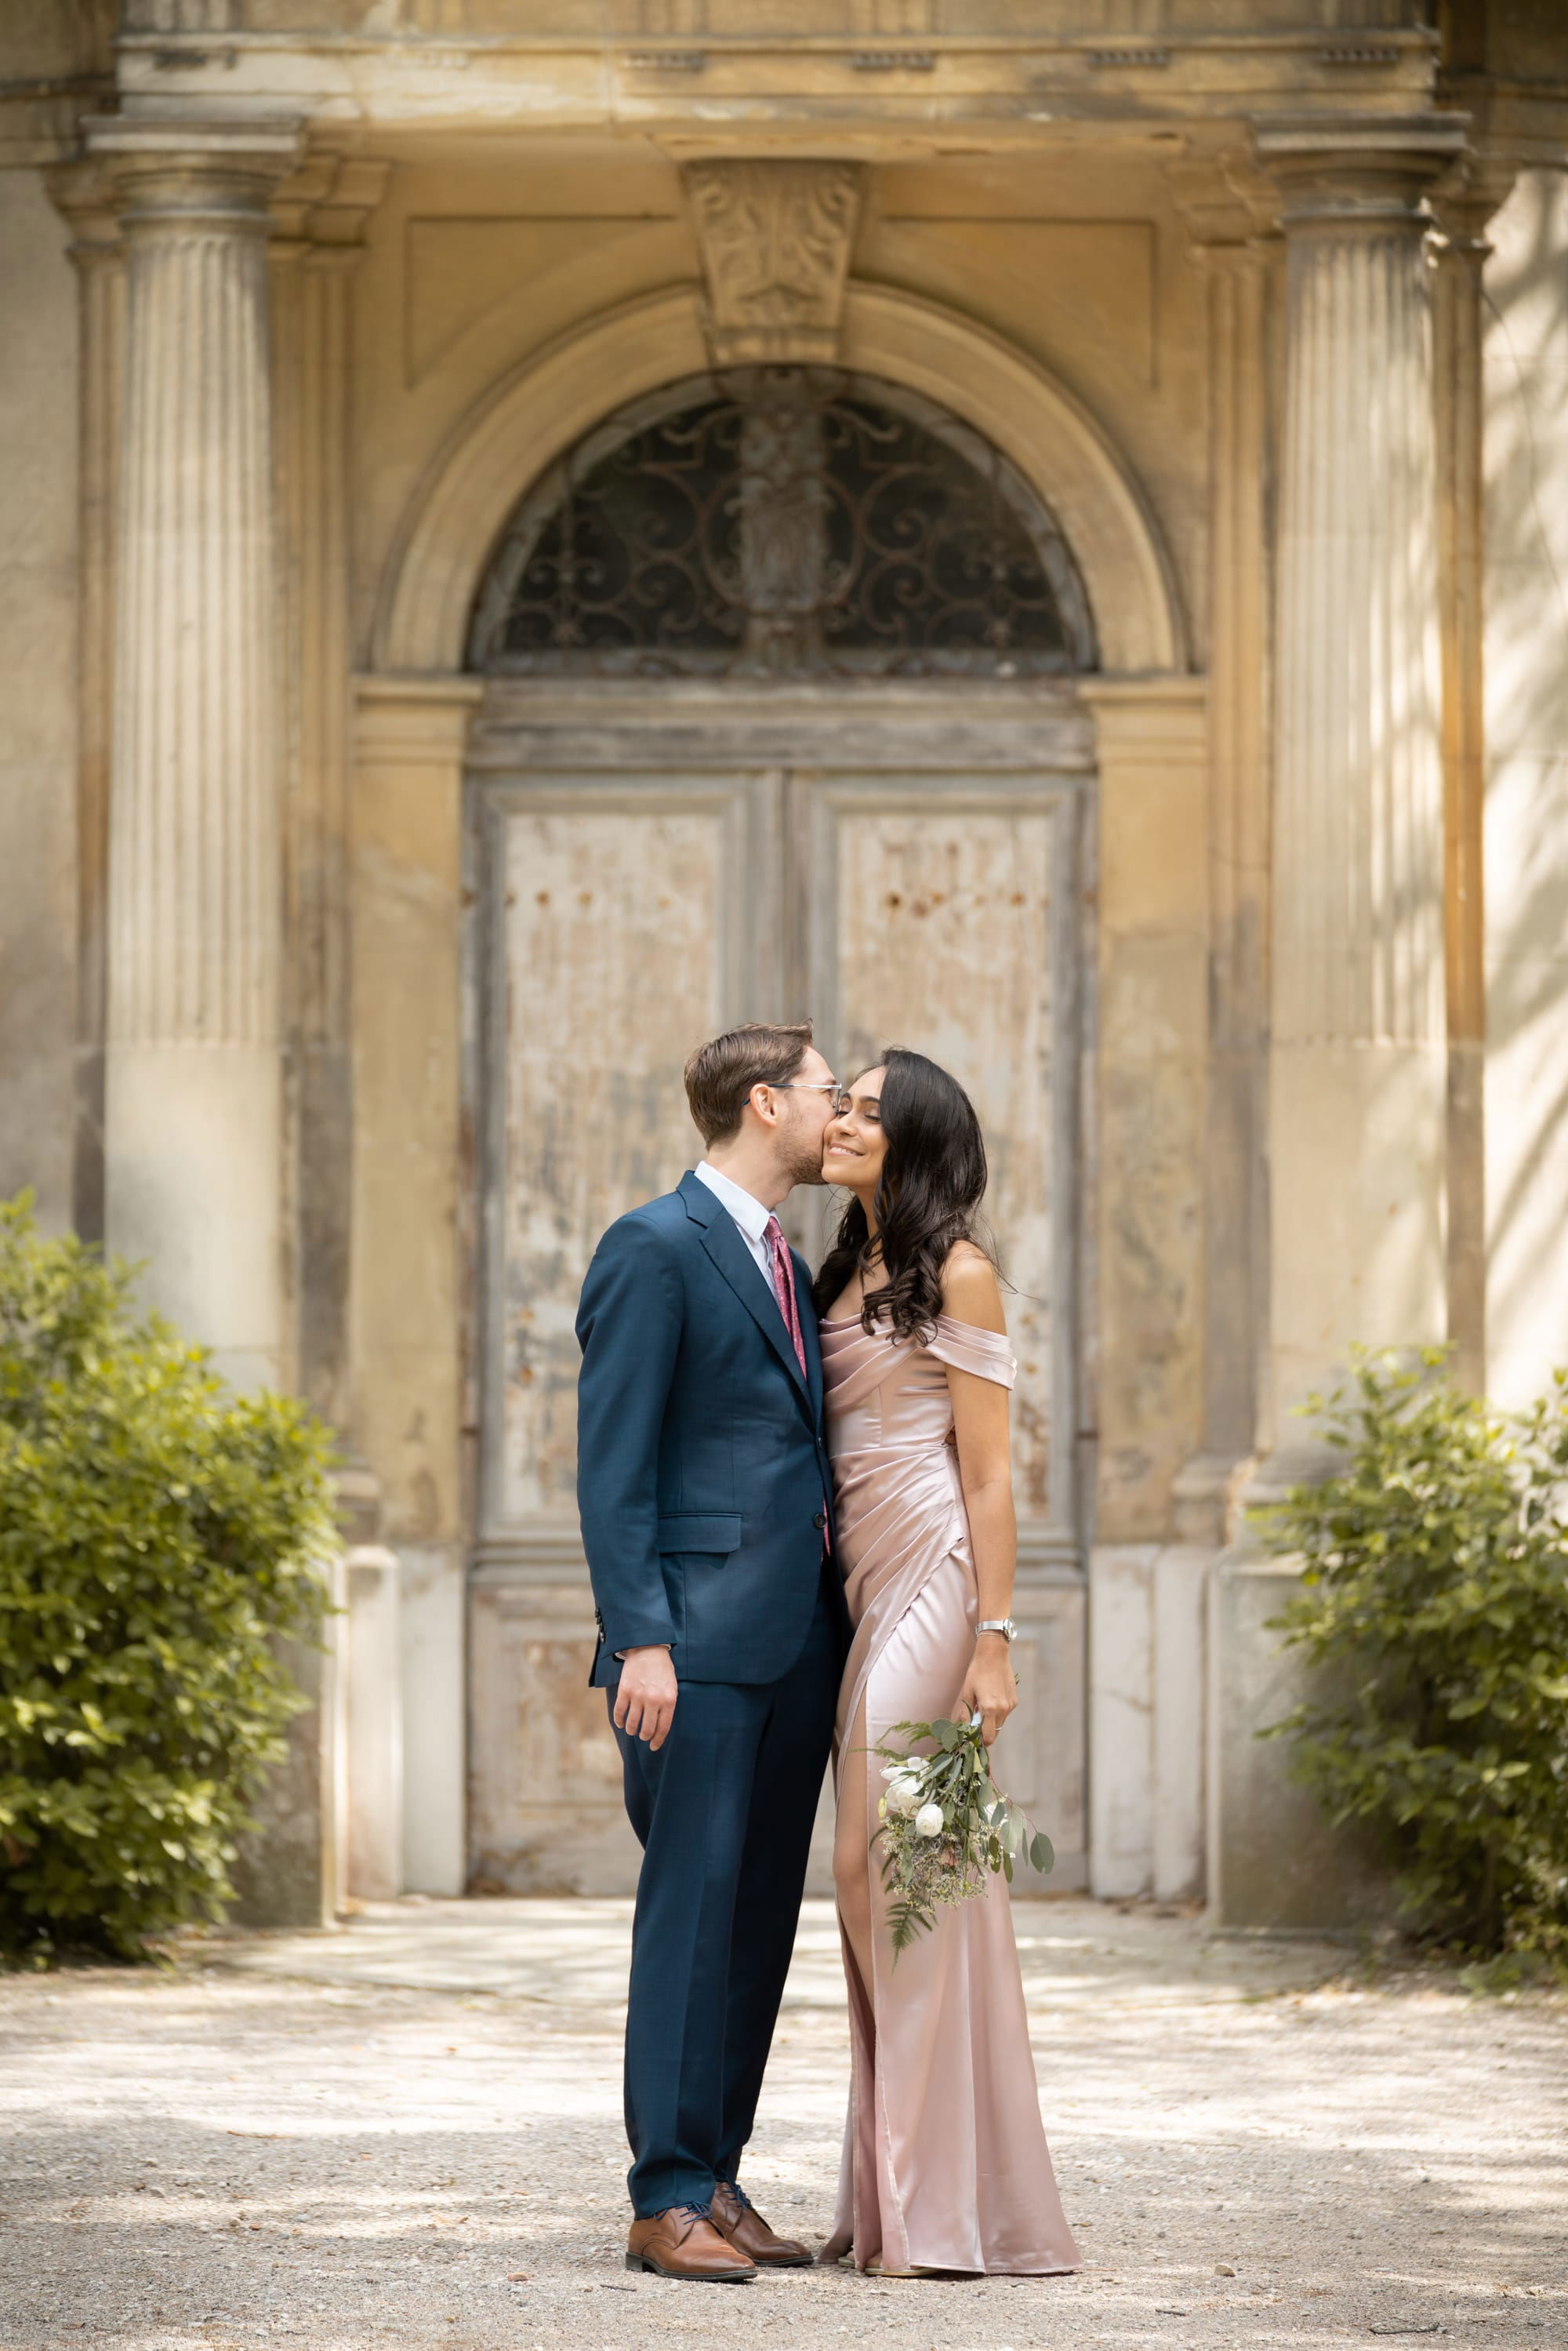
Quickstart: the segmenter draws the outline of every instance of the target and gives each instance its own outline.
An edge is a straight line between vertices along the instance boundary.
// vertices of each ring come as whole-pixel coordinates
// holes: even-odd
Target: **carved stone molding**
[[[1180,156],[1166,165],[1166,177],[1190,242],[1197,251],[1244,244],[1271,233],[1277,223],[1280,198],[1272,183],[1259,170],[1249,149],[1231,144],[1215,146],[1210,140],[1189,137]]]
[[[307,252],[322,258],[338,252],[353,258],[362,250],[368,221],[384,195],[393,168],[390,162],[370,158],[345,158],[322,151],[311,151],[277,189],[270,204],[273,226],[271,251],[276,261]]]
[[[862,166],[841,162],[739,160],[689,164],[683,176],[707,291],[702,321],[712,363],[720,367],[754,363],[831,361],[836,359],[850,254],[860,209],[863,177]]]

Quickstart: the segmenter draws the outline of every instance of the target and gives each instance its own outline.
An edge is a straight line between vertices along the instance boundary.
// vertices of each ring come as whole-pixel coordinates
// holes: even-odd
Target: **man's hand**
[[[633,1647],[623,1653],[622,1669],[613,1710],[615,1726],[649,1742],[651,1753],[659,1750],[670,1730],[677,1696],[676,1677],[668,1646]]]

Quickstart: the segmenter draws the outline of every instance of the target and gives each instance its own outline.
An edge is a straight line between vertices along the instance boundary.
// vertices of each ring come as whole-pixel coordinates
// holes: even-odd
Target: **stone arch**
[[[695,287],[665,288],[603,314],[532,355],[471,411],[426,473],[388,566],[372,640],[372,667],[381,672],[447,674],[461,669],[469,610],[496,541],[528,487],[602,413],[674,378],[700,372],[707,364]],[[1010,459],[1054,514],[1082,570],[1097,622],[1103,666],[1110,674],[1180,673],[1188,667],[1187,640],[1171,565],[1157,526],[1129,468],[1096,422],[1047,371],[995,335],[938,305],[890,288],[852,284],[846,293],[841,357],[845,366],[921,392],[985,434]]]

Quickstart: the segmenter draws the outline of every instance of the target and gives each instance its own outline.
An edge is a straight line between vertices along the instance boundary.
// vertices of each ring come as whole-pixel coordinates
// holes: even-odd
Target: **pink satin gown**
[[[852,2031],[852,2085],[835,2225],[824,2261],[852,2252],[856,2264],[995,2273],[1061,2273],[1078,2267],[1080,2258],[1062,2210],[1041,2122],[1008,1888],[992,1878],[988,1895],[938,1913],[936,1927],[894,1960],[876,1854],[872,1855],[873,1983],[862,1983],[846,1935],[842,1937]],[[865,1333],[857,1319],[821,1324],[839,1553],[854,1634],[838,1707],[836,1770],[841,1807],[853,1751],[880,1742],[895,1722],[951,1714],[971,1654],[977,1604],[972,1551],[955,1447],[946,1364],[1011,1387],[1017,1369],[1007,1337],[940,1316],[930,1345]],[[871,1755],[864,1779],[850,1784],[865,1803],[867,1840],[876,1828],[882,1762]]]

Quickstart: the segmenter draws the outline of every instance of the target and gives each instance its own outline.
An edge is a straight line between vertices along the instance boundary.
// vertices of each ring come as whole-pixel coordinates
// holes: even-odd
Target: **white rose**
[[[885,1800],[893,1811],[905,1816],[916,1811],[920,1802],[921,1789],[918,1775],[906,1773],[889,1782]]]
[[[940,1834],[944,1825],[942,1808],[936,1803],[926,1803],[920,1808],[915,1816],[915,1825],[917,1833],[925,1837],[932,1837]]]

